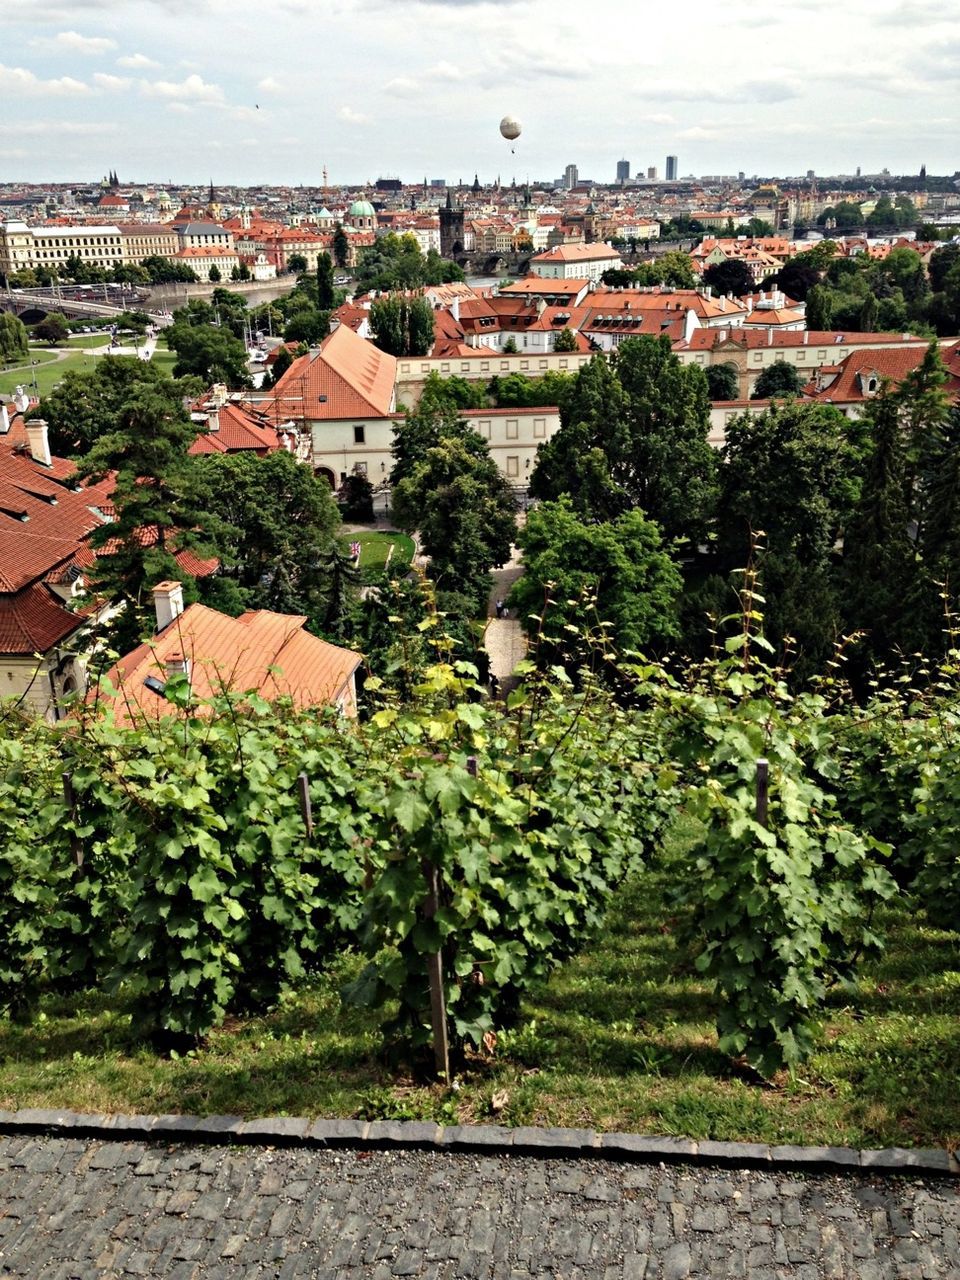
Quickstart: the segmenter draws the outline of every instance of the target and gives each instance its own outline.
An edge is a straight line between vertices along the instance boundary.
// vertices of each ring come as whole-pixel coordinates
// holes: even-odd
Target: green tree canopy
[[[586,523],[577,515],[567,497],[557,502],[545,502],[530,512],[517,540],[524,552],[524,573],[513,586],[509,598],[527,631],[544,637],[565,656],[578,657],[581,636],[571,641],[572,632],[602,622],[610,623],[609,638],[618,650],[640,650],[677,636],[677,604],[682,584],[681,575],[663,546],[661,530],[637,508],[610,522]]]
[[[187,452],[197,432],[168,382],[166,387],[141,383],[124,400],[115,430],[99,438],[77,467],[80,477],[101,478],[111,472],[117,474],[113,493],[114,521],[94,528],[89,541],[99,551],[91,578],[97,590],[113,600],[126,602],[126,609],[119,620],[116,636],[117,646],[128,647],[151,630],[148,588],[166,577],[184,577],[173,558],[174,551],[188,547],[210,554],[210,541],[199,530],[210,521],[207,497],[200,489],[196,459]]]
[[[192,324],[178,321],[166,330],[168,346],[176,353],[177,359],[173,372],[176,377],[191,375],[201,378],[206,384],[221,382],[234,389],[249,386],[246,347],[227,328],[203,324]]]
[[[59,312],[49,312],[44,319],[34,326],[34,333],[37,338],[48,343],[52,346],[64,342],[70,335],[70,329],[65,316]]]
[[[248,452],[209,455],[198,460],[207,502],[207,515],[212,516],[213,542],[222,560],[221,578],[232,580],[236,587],[236,608],[267,608],[281,613],[306,614],[311,631],[328,634],[340,619],[332,617],[329,610],[330,576],[326,563],[339,526],[339,512],[328,485],[284,449],[260,458]]]
[[[420,297],[408,298],[400,294],[377,299],[370,307],[370,324],[376,344],[384,351],[394,356],[427,355],[433,343],[434,322],[432,309],[427,301]]]
[[[71,457],[85,454],[100,438],[120,431],[125,405],[148,395],[167,398],[171,415],[180,410],[184,396],[201,392],[202,384],[194,380],[174,382],[159,366],[130,357],[116,356],[108,359],[99,359],[88,368],[68,371],[57,385],[42,401],[39,412],[48,421],[50,446],[54,454]]]
[[[738,366],[732,362],[725,362],[720,364],[710,366],[705,371],[708,388],[708,394],[711,401],[731,401],[739,398],[739,373]]]
[[[333,261],[329,253],[323,252],[317,255],[317,309],[322,312],[332,310],[335,306],[334,271]]]
[[[507,483],[489,454],[486,442],[472,431],[457,435],[441,435],[438,444],[427,449],[424,457],[393,489],[392,511],[398,526],[408,532],[419,531],[421,545],[430,559],[428,573],[440,591],[460,595],[472,616],[484,615],[490,584],[490,569],[507,562],[516,528],[516,503]]]
[[[747,264],[739,258],[730,257],[705,269],[703,277],[704,283],[710,286],[720,295],[732,294],[738,297],[755,292],[756,286],[753,276]]]
[[[29,339],[27,330],[20,318],[11,312],[1,311],[0,316],[0,363],[16,363],[29,356]]]
[[[762,370],[755,381],[751,399],[764,399],[772,397],[797,395],[804,385],[801,376],[794,365],[778,359],[771,365]]]

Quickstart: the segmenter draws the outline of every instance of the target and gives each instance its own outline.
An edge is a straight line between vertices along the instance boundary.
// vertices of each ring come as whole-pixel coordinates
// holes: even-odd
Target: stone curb
[[[426,1150],[535,1157],[598,1158],[627,1162],[685,1164],[754,1169],[947,1177],[960,1176],[960,1163],[956,1154],[943,1149],[890,1148],[879,1150],[722,1142],[620,1133],[600,1133],[586,1129],[486,1126],[440,1126],[431,1122],[372,1121],[270,1117],[245,1121],[238,1116],[132,1115],[98,1115],[54,1109],[0,1110],[0,1135],[39,1135],[121,1141],[129,1140],[368,1150]]]

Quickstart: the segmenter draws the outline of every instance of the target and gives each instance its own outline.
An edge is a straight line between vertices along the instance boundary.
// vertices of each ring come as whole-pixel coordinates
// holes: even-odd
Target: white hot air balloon
[[[502,118],[499,128],[501,134],[504,138],[512,143],[520,136],[521,130],[520,122],[512,116],[508,115]],[[511,153],[514,154],[514,149],[511,145]]]

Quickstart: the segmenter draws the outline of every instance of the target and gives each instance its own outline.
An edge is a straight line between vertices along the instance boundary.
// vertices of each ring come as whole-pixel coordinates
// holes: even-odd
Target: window
[[[365,427],[362,425],[355,425],[353,429],[354,435],[354,444],[365,444]]]
[[[756,352],[752,354],[754,363],[761,363],[763,360],[763,352]]]
[[[544,438],[546,434],[545,422],[545,418],[534,418],[534,438]]]
[[[560,358],[559,365],[560,369],[567,369],[569,363],[566,358]]]
[[[516,477],[519,473],[519,460],[518,456],[508,456],[506,461],[507,465],[506,471],[508,477]]]
[[[518,438],[518,419],[508,419],[506,425],[506,439],[514,440]]]
[[[478,433],[484,438],[488,440],[491,438],[491,420],[481,420],[478,424]]]

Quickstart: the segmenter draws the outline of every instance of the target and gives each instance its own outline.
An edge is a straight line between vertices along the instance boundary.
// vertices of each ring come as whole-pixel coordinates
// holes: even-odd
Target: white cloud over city
[[[612,0],[384,0],[278,0],[266,6],[247,0],[6,0],[0,7],[0,108],[8,173],[39,181],[93,178],[112,168],[129,180],[216,178],[223,182],[316,182],[325,164],[332,182],[354,183],[393,173],[405,178],[553,178],[571,161],[587,176],[610,181],[619,158],[627,157],[636,172],[678,153],[681,173],[830,173],[874,170],[953,172],[960,149],[960,125],[946,106],[960,94],[960,7],[951,0],[852,0],[841,8],[816,0],[758,10],[753,0],[692,0],[680,9]],[[496,127],[508,112],[523,121],[523,133],[512,154]]]

